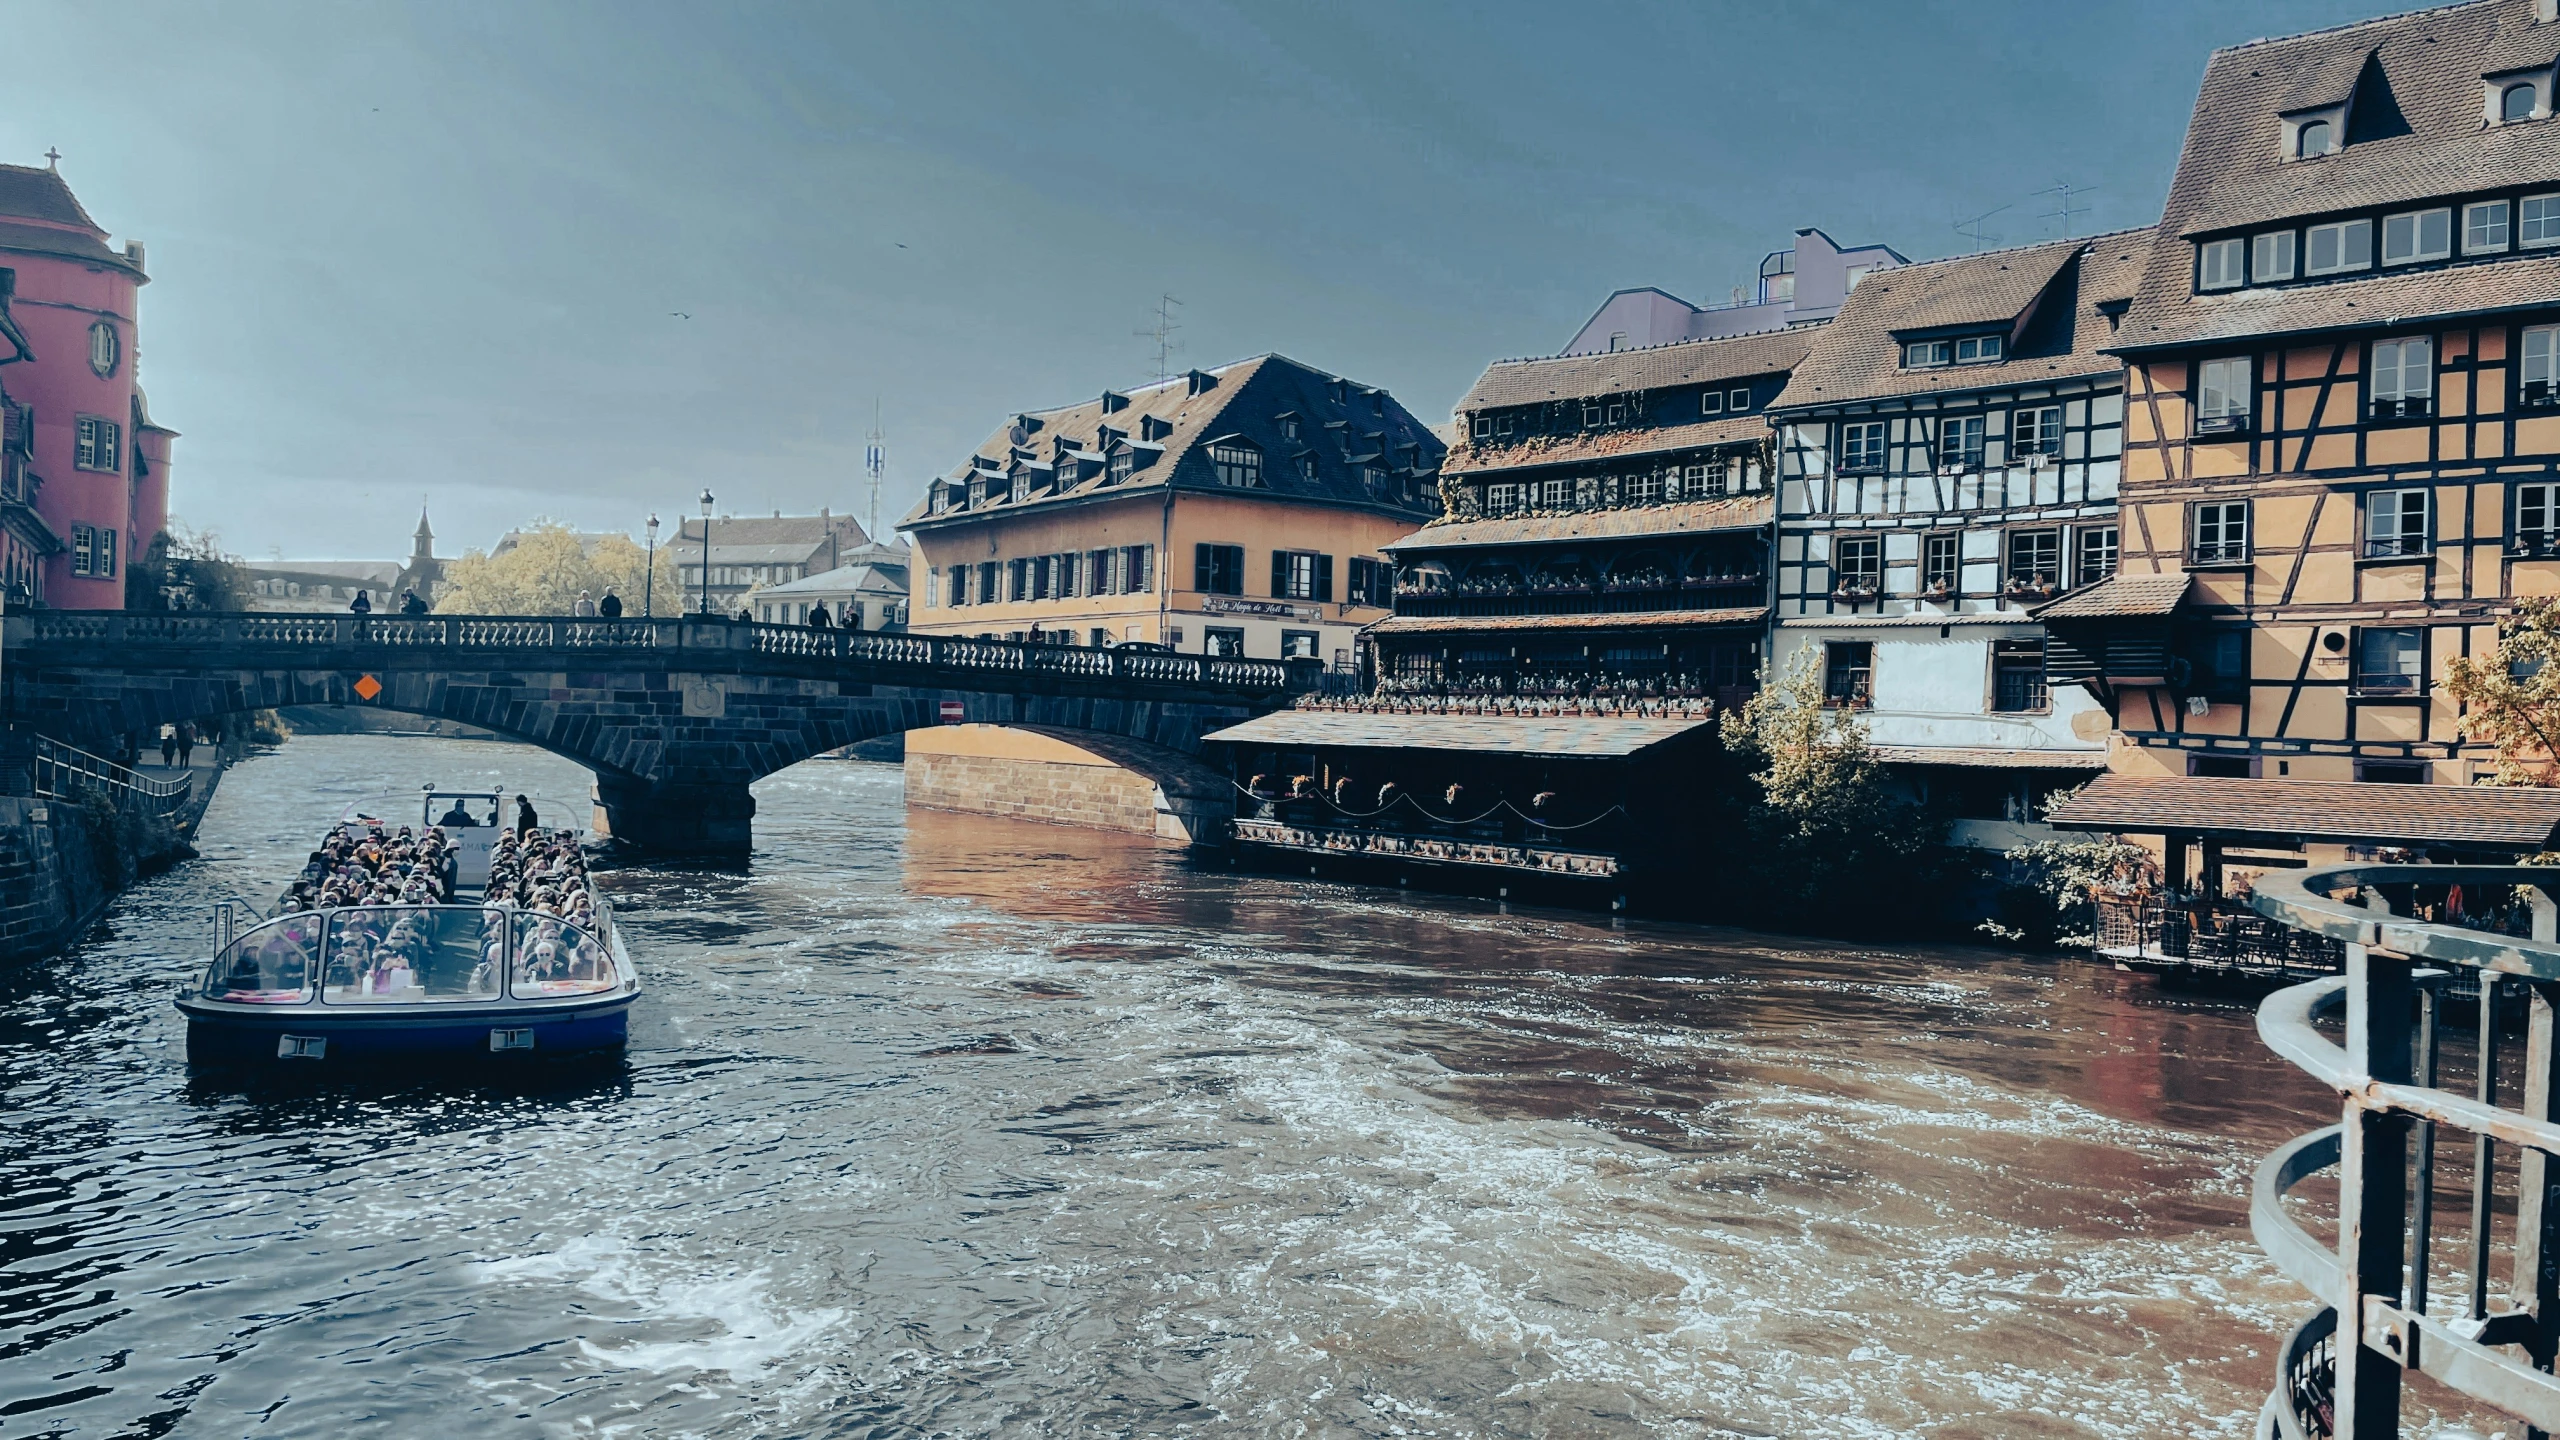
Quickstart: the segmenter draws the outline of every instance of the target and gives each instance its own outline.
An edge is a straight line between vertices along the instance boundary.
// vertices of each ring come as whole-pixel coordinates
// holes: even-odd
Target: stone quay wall
[[[1138,742],[1083,733],[994,725],[955,725],[920,729],[907,734],[905,761],[906,799],[913,805],[1147,835],[1188,843],[1219,842],[1232,815],[1223,778],[1191,757]]]

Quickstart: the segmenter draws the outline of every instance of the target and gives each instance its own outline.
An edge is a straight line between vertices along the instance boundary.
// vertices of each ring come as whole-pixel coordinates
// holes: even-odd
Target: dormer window
[[[1027,502],[1032,493],[1030,473],[1026,470],[1019,470],[1012,475],[1010,489],[1010,498],[1015,503]]]
[[[2297,128],[2293,150],[2295,158],[2307,159],[2329,155],[2336,147],[2336,131],[2332,122],[2325,119],[2317,119],[2300,124]]]
[[[2254,237],[2252,243],[2252,273],[2258,284],[2294,279],[2297,265],[2297,235],[2290,229],[2263,233]]]
[[[2508,249],[2511,235],[2511,209],[2508,200],[2472,203],[2464,207],[2463,249],[2466,254],[2498,253]]]
[[[2315,276],[2367,269],[2372,265],[2372,223],[2368,218],[2311,226],[2307,233],[2305,274]]]
[[[2518,241],[2525,247],[2546,247],[2560,244],[2560,193],[2523,196],[2518,209]]]
[[[1224,441],[1211,444],[1209,454],[1218,484],[1236,488],[1258,488],[1262,483],[1261,466],[1262,456],[1260,450],[1249,443],[1241,441]]]
[[[1711,390],[1704,393],[1701,398],[1701,414],[1706,415],[1718,415],[1724,411],[1724,393],[1719,390]]]
[[[1277,418],[1281,434],[1284,439],[1293,442],[1300,440],[1301,428],[1299,419],[1294,413],[1284,413]],[[1479,419],[1479,425],[1486,423]],[[1481,430],[1477,433],[1487,433]]]
[[[2530,83],[2508,85],[2500,96],[2500,118],[2502,122],[2512,123],[2533,118],[2539,106],[2538,87]]]
[[[1108,483],[1116,484],[1131,478],[1136,467],[1135,450],[1124,445],[1112,453],[1107,459],[1106,474]]]
[[[2484,122],[2490,124],[2511,124],[2549,116],[2552,112],[2545,88],[2551,79],[2547,69],[2484,75]]]
[[[2215,290],[2236,288],[2245,283],[2246,240],[2237,238],[2203,242],[2199,247],[2198,289]]]
[[[1904,368],[1933,368],[1955,365],[1995,363],[2004,358],[2006,338],[1999,333],[1946,340],[1919,341],[1906,344],[1904,355]]]
[[[2452,250],[2452,215],[2449,209],[2438,209],[2388,215],[2384,218],[2382,260],[2385,265],[2400,265],[2448,258]]]

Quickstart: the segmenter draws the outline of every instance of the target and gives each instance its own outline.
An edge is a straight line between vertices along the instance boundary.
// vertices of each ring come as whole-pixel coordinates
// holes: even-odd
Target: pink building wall
[[[33,470],[43,481],[34,509],[67,547],[47,564],[43,599],[55,609],[121,609],[128,566],[167,525],[169,432],[147,424],[137,397],[137,300],[145,276],[139,244],[113,250],[54,170],[0,165],[0,266],[15,273],[9,309],[35,357],[0,369],[0,388],[35,412]],[[76,575],[72,546],[78,526],[113,535],[113,574]],[[83,416],[114,428],[113,468],[83,467],[79,451]],[[113,335],[111,364],[93,364],[93,331],[102,326]]]

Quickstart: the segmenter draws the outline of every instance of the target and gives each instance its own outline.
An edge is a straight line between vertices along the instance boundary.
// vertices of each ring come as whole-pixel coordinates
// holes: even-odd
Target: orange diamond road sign
[[[359,697],[368,702],[377,698],[384,688],[377,678],[370,674],[364,674],[351,687]]]

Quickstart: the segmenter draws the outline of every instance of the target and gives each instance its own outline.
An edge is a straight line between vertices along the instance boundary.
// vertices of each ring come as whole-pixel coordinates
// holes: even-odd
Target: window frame
[[[2304,279],[2368,271],[2374,267],[2375,241],[2375,224],[2372,216],[2359,216],[2306,226],[2302,258]],[[2339,240],[2337,252],[2341,258],[2338,262],[2324,268],[2316,264],[2317,239],[2325,232],[2336,232]],[[2347,252],[2345,237],[2350,231],[2361,231],[2361,258],[2351,263],[2344,258]]]
[[[2540,408],[2560,403],[2560,323],[2519,327],[2516,338],[2516,402],[2519,408]],[[2543,342],[2539,359],[2543,375],[2538,381],[2531,373],[2536,361],[2533,342],[2538,336]],[[2538,383],[2544,388],[2537,398],[2531,387]]]
[[[2514,202],[2505,196],[2493,199],[2467,202],[2461,207],[2462,253],[2466,255],[2503,254],[2513,249],[2515,212]],[[2497,237],[2496,241],[2473,241],[2474,217],[2493,210],[2496,212]]]
[[[1201,595],[1244,596],[1245,546],[1213,542],[1195,542],[1194,590]]]
[[[1719,389],[1709,389],[1701,393],[1700,402],[1700,414],[1709,416],[1724,414],[1724,392]]]
[[[1832,709],[1868,710],[1873,708],[1874,648],[1872,641],[1824,641],[1824,707]]]
[[[2005,589],[2047,587],[2058,591],[2064,583],[2066,556],[2062,528],[2057,525],[2021,527],[2005,531],[2003,535],[2002,572]],[[2040,569],[2034,568],[2033,552],[2049,550],[2050,565]],[[2025,575],[2019,570],[2023,559],[2030,567]]]
[[[2245,497],[2238,499],[2195,500],[2188,503],[2186,549],[2189,568],[2198,569],[2248,567],[2253,561],[2254,517],[2252,500]],[[2204,542],[2204,524],[2207,512],[2212,511],[2217,535],[2227,537],[2235,515],[2238,522],[2238,539],[2220,538],[2209,551]]]
[[[2560,480],[2516,483],[2512,486],[2509,504],[2509,551],[2513,554],[2538,557],[2560,555]],[[2539,500],[2540,524],[2528,524],[2528,492],[2541,492]]]
[[[2518,249],[2548,248],[2560,245],[2560,192],[2546,192],[2539,194],[2524,194],[2517,198],[2515,244]],[[2532,218],[2532,222],[2542,227],[2541,238],[2529,237],[2526,232],[2527,219],[2526,208],[2539,205],[2542,212]]]
[[[1935,448],[1936,464],[1942,469],[1955,465],[1967,471],[1979,471],[1985,468],[1988,442],[1987,414],[1940,417],[1938,442]]]
[[[74,465],[77,470],[99,473],[121,473],[121,425],[109,418],[91,414],[77,414],[75,418],[75,442]]]
[[[2422,264],[2450,259],[2454,255],[2453,210],[2448,206],[2436,206],[2417,210],[2389,212],[2382,216],[2378,234],[2380,265],[2385,268]],[[2408,255],[2394,259],[2392,249],[2393,228],[2404,221],[2414,248]],[[2430,251],[2424,248],[2427,221],[2440,217],[2444,231],[2441,251]]]
[[[1840,423],[1834,463],[1842,474],[1882,474],[1888,465],[1890,450],[1890,424],[1883,420],[1849,421]],[[1863,461],[1853,455],[1853,438],[1871,433],[1873,438],[1872,455]]]
[[[1208,446],[1208,457],[1216,483],[1226,488],[1246,489],[1263,488],[1263,454],[1260,447],[1242,441],[1217,441]]]
[[[2291,281],[2299,277],[2301,256],[2300,234],[2293,228],[2259,232],[2250,237],[2250,284],[2271,284]],[[2280,273],[2268,262],[2264,252],[2271,243],[2281,241],[2284,262]]]
[[[1835,535],[1832,542],[1832,553],[1828,563],[1832,577],[1831,594],[1836,598],[1861,590],[1873,596],[1881,596],[1883,579],[1882,540],[1881,535]],[[1850,547],[1855,547],[1864,560],[1853,569],[1846,563]]]
[[[2253,353],[2247,355],[2207,357],[2197,361],[2194,370],[2191,412],[2199,426],[2205,421],[2239,419],[2245,425],[2254,418],[2257,356]],[[2236,400],[2229,398],[2235,388],[2225,382],[2221,387],[2227,402],[2219,409],[2209,407],[2208,398],[2211,393],[2209,376],[2218,370],[2230,374],[2233,366],[2244,383],[2238,387]]]
[[[1952,596],[1961,593],[1962,581],[1961,532],[1952,531],[1932,531],[1922,535],[1921,554],[1921,586],[1923,594]]]
[[[2364,365],[2368,420],[2376,421],[2425,419],[2433,410],[2437,348],[2432,335],[2377,338],[2368,342]],[[2419,390],[2411,391],[2410,347],[2423,347],[2423,362],[2417,367]],[[2385,395],[2382,364],[2386,349],[2390,355],[2391,390]]]
[[[2363,539],[2359,554],[2365,559],[2400,559],[2423,558],[2432,553],[2435,516],[2435,496],[2432,488],[2421,486],[2387,486],[2365,491],[2359,509]],[[2413,534],[2409,522],[2409,497],[2416,497],[2417,523]],[[2388,513],[2392,532],[2385,536],[2378,527],[2379,518]]]
[[[2242,288],[2248,283],[2249,238],[2244,237],[2226,237],[2197,242],[2196,288],[2202,293]]]
[[[2046,642],[2040,638],[1994,640],[1988,648],[1989,680],[1986,697],[1986,714],[2042,714],[2051,712],[2051,689],[2046,670]],[[2004,704],[2003,677],[2032,675],[2033,685],[2022,685],[2020,698],[2028,703]]]
[[[2430,626],[2422,625],[2352,626],[2350,652],[2349,694],[2361,698],[2402,699],[2423,699],[2430,694],[2431,647]],[[2417,669],[2406,688],[2396,685],[2377,686],[2371,683],[2367,662],[2367,644],[2370,637],[2380,634],[2414,634],[2417,639]],[[2401,673],[2394,671],[2393,678],[2398,679]]]
[[[2074,587],[2098,583],[2118,573],[2121,563],[2121,523],[2106,523],[2076,526],[2072,539],[2072,572]],[[2092,551],[2103,552],[2103,567],[2092,573]]]
[[[2039,454],[2059,458],[2063,449],[2064,407],[2058,404],[2019,405],[2011,412],[2006,443],[2009,458],[2014,460],[2026,455]],[[2033,442],[2023,441],[2021,437],[2029,427],[2021,423],[2032,417],[2035,421]]]
[[[2498,124],[2518,124],[2537,118],[2542,106],[2540,85],[2534,79],[2503,83],[2498,90]],[[2525,114],[2512,114],[2514,100],[2520,93],[2525,97]]]

